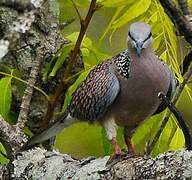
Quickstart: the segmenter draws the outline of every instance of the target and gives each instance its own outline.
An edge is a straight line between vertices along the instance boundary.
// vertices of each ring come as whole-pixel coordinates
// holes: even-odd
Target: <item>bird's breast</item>
[[[169,88],[170,82],[170,77],[169,70],[167,65],[158,60],[150,59],[143,59],[142,58],[131,61],[130,68],[130,76],[128,79],[124,78],[118,73],[117,74],[120,84],[120,92],[114,103],[109,110],[115,118],[117,124],[121,126],[135,126],[144,120],[152,115],[156,110],[160,104],[160,101],[158,97],[158,94],[160,91],[166,94]]]

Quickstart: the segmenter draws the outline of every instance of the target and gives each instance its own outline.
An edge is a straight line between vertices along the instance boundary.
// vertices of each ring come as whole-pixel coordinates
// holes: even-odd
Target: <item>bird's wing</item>
[[[170,100],[171,100],[175,92],[176,87],[175,83],[175,79],[174,75],[171,70],[168,66],[163,60],[158,57],[158,55],[155,56],[157,56],[159,61],[161,61],[161,63],[169,69],[170,79],[170,83],[168,91],[166,95]],[[157,114],[163,111],[167,108],[167,105],[163,102],[162,102],[157,109],[153,115]]]
[[[100,118],[103,116],[107,109],[113,102],[118,94],[120,89],[119,81],[115,74],[113,73],[111,68],[110,65],[110,61],[106,61],[98,65],[90,72],[85,81],[82,82],[72,96],[72,98],[71,102],[69,106],[69,111],[71,116],[80,120],[85,121],[90,121],[91,123]]]

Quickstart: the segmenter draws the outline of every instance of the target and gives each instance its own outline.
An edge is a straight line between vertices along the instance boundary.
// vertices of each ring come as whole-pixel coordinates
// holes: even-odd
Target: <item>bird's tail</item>
[[[54,136],[55,136],[64,129],[70,126],[76,122],[78,121],[76,119],[71,117],[67,111],[66,112],[57,118],[56,117],[55,121],[46,127],[47,128],[41,131],[41,132],[34,136],[26,142],[20,150],[22,151],[25,150],[29,149],[49,139]]]

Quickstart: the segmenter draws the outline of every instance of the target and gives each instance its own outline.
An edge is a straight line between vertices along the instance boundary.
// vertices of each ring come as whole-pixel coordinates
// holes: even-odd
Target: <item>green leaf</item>
[[[53,58],[52,56],[52,58],[46,66],[44,70],[42,80],[45,82],[47,79],[49,73],[52,65],[54,61],[58,58],[56,54]]]
[[[119,28],[124,25],[128,22],[134,19],[139,16],[145,12],[146,12],[149,7],[151,3],[151,0],[139,0],[129,6],[125,13],[120,17],[112,24],[112,28],[115,29]]]
[[[11,85],[11,79],[13,78],[9,77],[5,77],[7,78],[2,78],[0,81],[0,113],[3,118],[7,120],[8,120],[8,116],[10,109],[12,96]]]
[[[75,32],[65,37],[71,41],[71,43],[75,44],[75,43],[77,40],[79,33],[80,32]]]
[[[111,56],[105,53],[103,53],[96,48],[95,46],[91,46],[90,48],[89,46],[89,53],[82,52],[84,53],[83,56],[83,60],[85,68],[85,70],[89,69],[94,66],[103,61],[111,57]],[[82,51],[82,48],[81,49]]]
[[[30,137],[32,137],[34,135],[29,129],[26,125],[23,129],[23,132]]]
[[[154,25],[153,23],[153,34],[155,34],[154,37],[156,36],[160,36],[158,35],[161,34],[158,41],[162,41],[159,43],[159,47],[156,46],[155,48],[158,49],[159,54],[162,59],[169,64],[174,73],[178,74],[180,72],[179,67],[179,62],[177,61],[178,57],[177,55],[178,53],[178,42],[177,37],[175,32],[175,28],[169,17],[165,14],[164,10],[161,5],[158,1],[152,1],[152,5],[150,6],[150,10],[152,10],[150,14],[153,15],[154,13],[157,14],[157,21]]]
[[[192,7],[192,0],[188,0],[188,3],[189,7]]]
[[[177,150],[177,149],[185,147],[185,143],[184,136],[182,130],[178,127],[177,126],[176,132],[175,132],[170,144],[169,145],[169,149],[167,150],[172,151]]]
[[[15,125],[17,123],[18,117],[18,113],[20,112],[15,113],[17,112],[11,111],[10,110],[8,117],[8,123],[11,125]]]
[[[131,4],[136,1],[134,0],[100,0],[96,2],[100,5],[103,5],[105,7],[117,7]]]
[[[66,37],[66,38],[70,40],[72,44],[75,44],[78,38],[79,34],[79,32],[75,32],[71,34]],[[81,47],[82,46],[86,46],[91,47],[92,46],[92,42],[90,38],[89,38],[85,35],[82,41]]]
[[[76,6],[86,8],[88,8],[90,4],[91,0],[74,0],[74,1],[76,5]]]
[[[83,60],[85,67],[86,70],[89,69],[97,64],[102,61],[105,60],[110,57],[112,57],[107,54],[103,53],[100,51],[93,45],[92,41],[89,37],[85,36],[83,39],[80,49],[81,49],[83,56]],[[76,42],[79,34],[79,32],[75,32],[66,37],[72,42],[73,45]]]
[[[85,48],[81,48],[81,50],[83,57],[89,57],[90,52],[89,49]]]
[[[107,27],[105,30],[105,31],[99,40],[98,45],[99,46],[101,46],[101,43],[104,38],[111,28],[112,25],[117,17],[120,13],[124,7],[125,6],[121,6],[117,8],[115,13],[112,18]]]
[[[13,68],[12,70],[9,66],[3,65],[2,64],[2,69],[3,67],[4,71],[10,74],[13,72]]]
[[[2,66],[3,68],[5,72],[6,72],[11,75],[11,76],[16,77],[20,79],[22,79],[22,74],[19,70],[10,68],[9,66],[3,65]],[[15,85],[19,93],[20,97],[21,97],[23,96],[25,87],[24,88],[24,83],[14,78],[13,77],[13,82]]]
[[[9,161],[7,158],[0,154],[0,161],[1,165],[7,164]],[[6,151],[2,144],[0,142],[0,151],[4,153],[5,155],[6,153]]]
[[[160,35],[155,37],[154,40],[153,47],[155,51],[158,50],[159,47],[162,40],[161,33]]]
[[[62,48],[62,53],[59,55],[57,60],[50,74],[50,76],[55,76],[55,75],[57,71],[62,65],[63,63],[66,59],[66,58],[70,52],[73,48],[75,46],[66,46]]]

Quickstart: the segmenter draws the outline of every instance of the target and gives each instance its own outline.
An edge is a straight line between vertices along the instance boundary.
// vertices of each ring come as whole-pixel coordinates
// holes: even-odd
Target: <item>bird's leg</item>
[[[127,125],[124,129],[124,136],[125,142],[128,148],[128,152],[131,153],[135,154],[135,150],[133,145],[131,141],[132,133],[132,129],[134,129],[134,127],[127,127]]]
[[[130,153],[134,153],[135,155],[135,150],[130,138],[125,135],[124,137],[125,139],[126,144],[128,148],[128,152]]]
[[[120,155],[121,154],[121,150],[117,143],[116,134],[117,136],[116,132],[117,126],[113,117],[109,117],[105,118],[102,122],[102,124],[106,131],[107,135],[108,138],[112,145],[114,149],[114,152],[112,156],[111,155],[111,159],[117,155]]]
[[[114,154],[112,156],[118,155],[121,154],[121,150],[117,143],[117,141],[116,137],[113,137],[110,141],[114,149]]]

